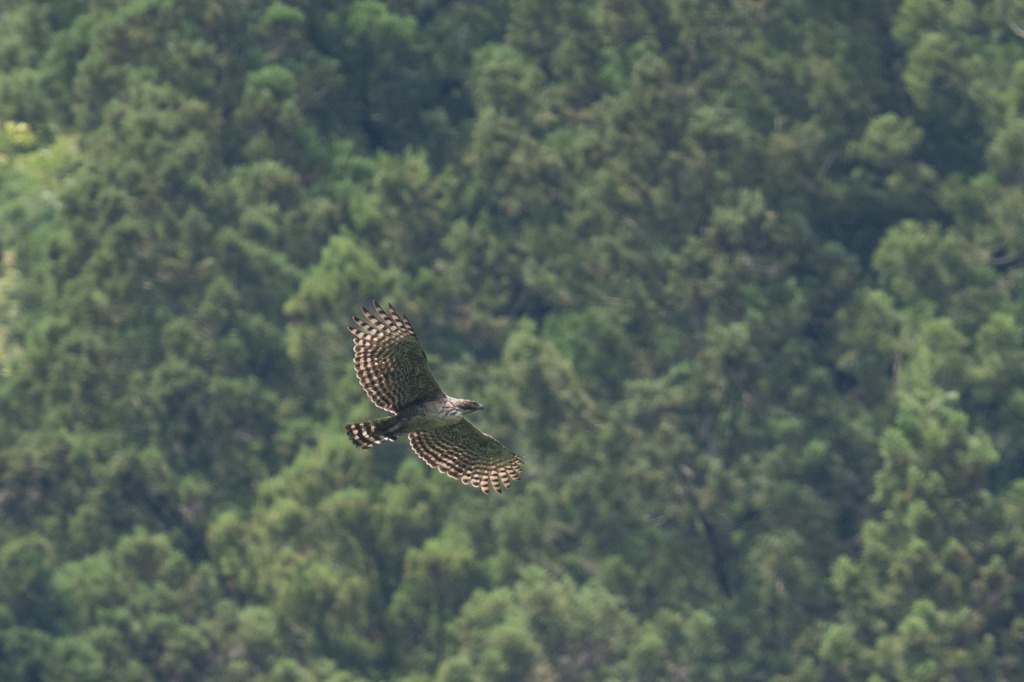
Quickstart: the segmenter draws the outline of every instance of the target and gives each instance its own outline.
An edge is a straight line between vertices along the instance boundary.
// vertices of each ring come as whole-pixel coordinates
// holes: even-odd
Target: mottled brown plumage
[[[521,459],[492,437],[480,431],[462,415],[483,408],[478,402],[446,396],[429,369],[426,357],[407,318],[398,315],[392,305],[387,312],[375,301],[375,313],[363,308],[364,319],[353,318],[357,326],[348,328],[355,337],[355,369],[360,384],[376,406],[392,413],[390,417],[346,426],[346,433],[353,442],[365,449],[407,433],[413,450],[428,465],[486,493],[492,489],[500,492],[518,478],[521,471]]]

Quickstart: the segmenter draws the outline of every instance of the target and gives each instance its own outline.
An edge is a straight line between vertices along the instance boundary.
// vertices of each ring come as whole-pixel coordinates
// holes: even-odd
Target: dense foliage
[[[1024,679],[1024,38],[1024,5],[1006,0],[733,1],[405,0],[4,0],[0,15],[0,672],[2,680],[757,680],[763,681]],[[364,453],[345,440],[343,424],[377,414],[355,381],[345,320],[373,299],[394,302],[415,324],[444,388],[487,405],[476,422],[525,458],[525,477],[502,496],[485,496],[427,468],[401,443]]]

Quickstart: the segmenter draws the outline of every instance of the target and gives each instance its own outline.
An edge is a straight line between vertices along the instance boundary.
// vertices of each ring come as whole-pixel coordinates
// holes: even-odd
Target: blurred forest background
[[[708,680],[1024,680],[1024,32],[1021,0],[592,0],[1,0],[0,18],[0,678],[13,681]],[[525,458],[524,478],[503,494],[486,496],[425,467],[403,442],[364,453],[346,441],[343,424],[377,415],[355,380],[347,319],[374,299],[393,303],[413,321],[445,389],[488,406],[474,421]]]

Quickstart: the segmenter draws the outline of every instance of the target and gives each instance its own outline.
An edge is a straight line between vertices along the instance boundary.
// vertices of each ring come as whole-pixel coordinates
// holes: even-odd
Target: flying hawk
[[[482,405],[472,400],[453,398],[443,392],[429,369],[426,356],[407,318],[398,314],[390,304],[387,312],[374,300],[375,314],[363,307],[364,320],[352,317],[358,327],[348,327],[354,337],[354,365],[360,384],[373,403],[394,415],[372,421],[347,425],[345,430],[352,442],[365,449],[408,433],[411,447],[425,463],[468,485],[478,487],[486,494],[492,489],[500,492],[520,476],[521,458],[478,429],[462,415],[481,409]]]

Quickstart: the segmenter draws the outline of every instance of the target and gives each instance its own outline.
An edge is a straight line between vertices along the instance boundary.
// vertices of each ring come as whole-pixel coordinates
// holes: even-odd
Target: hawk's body
[[[364,320],[353,318],[359,328],[349,327],[355,338],[355,367],[359,383],[375,405],[392,413],[390,417],[346,426],[346,433],[355,444],[367,449],[408,432],[412,449],[429,465],[486,493],[492,488],[499,492],[520,476],[521,459],[491,437],[477,429],[462,415],[483,408],[478,402],[448,397],[441,389],[429,369],[425,355],[407,318],[399,316],[392,305],[387,312],[374,301],[376,315],[363,307]]]

